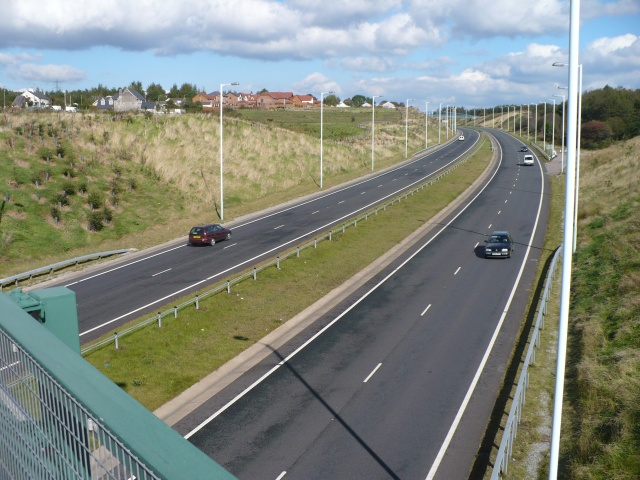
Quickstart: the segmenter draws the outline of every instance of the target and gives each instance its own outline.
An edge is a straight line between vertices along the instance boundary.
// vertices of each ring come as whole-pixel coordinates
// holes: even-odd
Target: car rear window
[[[193,227],[190,232],[190,234],[198,235],[203,233],[203,228],[201,227]]]

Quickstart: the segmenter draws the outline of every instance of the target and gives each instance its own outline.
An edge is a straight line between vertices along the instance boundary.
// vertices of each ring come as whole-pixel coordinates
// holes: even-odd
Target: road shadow
[[[278,358],[283,362],[283,366],[287,368],[322,405],[331,415],[348,433],[371,457],[374,461],[380,465],[389,476],[390,479],[397,480],[401,479],[384,461],[348,424],[322,397],[296,370],[289,362],[286,362],[284,357],[275,349],[269,347]]]

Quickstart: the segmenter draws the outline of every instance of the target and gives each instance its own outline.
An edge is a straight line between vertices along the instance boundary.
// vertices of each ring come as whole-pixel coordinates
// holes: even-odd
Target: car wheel
[[[212,245],[214,245],[216,242],[215,238],[211,238],[210,243]]]
[[[231,236],[231,233],[228,233],[225,238],[225,240],[230,240]]]

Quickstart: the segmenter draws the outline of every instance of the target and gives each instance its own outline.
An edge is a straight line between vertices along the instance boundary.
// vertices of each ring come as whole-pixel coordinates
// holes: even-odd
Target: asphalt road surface
[[[417,244],[299,336],[173,426],[176,430],[240,479],[468,479],[520,327],[542,245],[548,206],[548,188],[541,164],[521,166],[520,142],[502,132],[492,131],[499,142],[500,163],[488,180],[464,203]],[[516,243],[511,259],[484,259],[482,252],[483,241],[493,230],[509,230]],[[420,163],[393,174],[400,178]],[[474,133],[465,130],[466,141],[473,141]],[[378,187],[375,181],[362,191]]]
[[[465,132],[466,141],[455,141],[436,150],[427,152],[404,164],[373,175],[345,186],[333,189],[242,222],[226,225],[234,230],[231,240],[207,247],[188,247],[185,237],[164,249],[132,259],[124,258],[115,266],[111,265],[79,276],[72,281],[57,281],[76,292],[81,342],[86,343],[115,328],[142,315],[168,309],[175,299],[221,280],[256,263],[275,256],[281,251],[311,239],[316,235],[364,211],[444,170],[476,145],[479,140],[479,134],[470,130]]]

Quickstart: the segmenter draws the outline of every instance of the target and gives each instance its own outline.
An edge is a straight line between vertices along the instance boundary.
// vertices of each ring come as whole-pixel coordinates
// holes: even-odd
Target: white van
[[[529,154],[525,154],[524,157],[523,164],[526,166],[530,166],[534,165],[534,159],[533,155]]]

